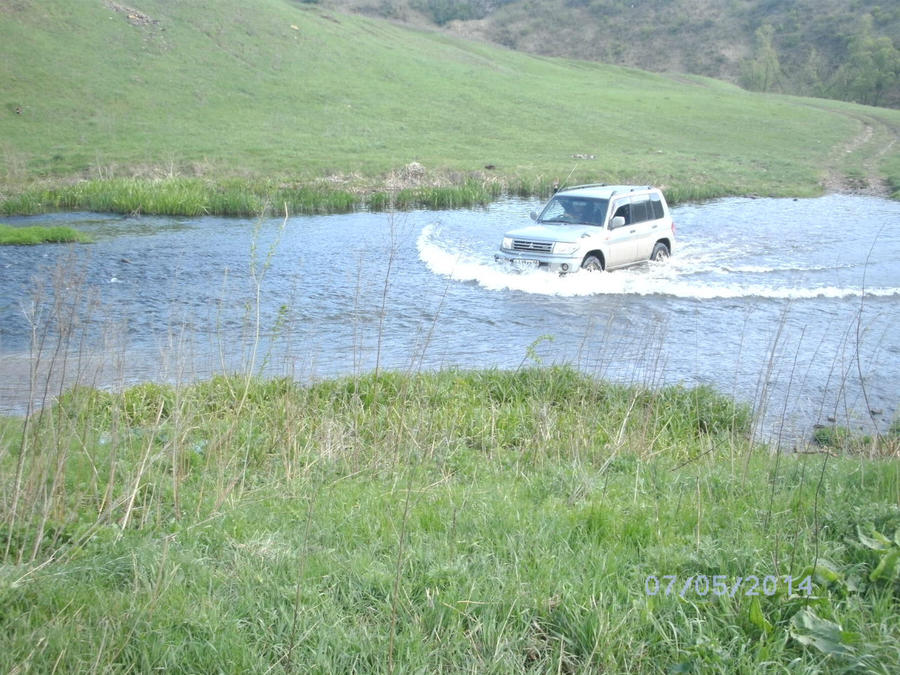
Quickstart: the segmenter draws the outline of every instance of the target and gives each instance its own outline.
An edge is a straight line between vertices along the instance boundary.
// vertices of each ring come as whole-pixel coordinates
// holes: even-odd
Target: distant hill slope
[[[523,0],[320,0],[322,4],[419,23],[430,22],[462,36],[481,38],[531,53],[591,60],[658,71],[700,74],[737,83],[750,89],[835,98],[874,105],[900,107],[900,2],[892,0],[870,3],[851,0]]]
[[[594,63],[544,58],[359,16],[336,13],[314,4],[285,0],[220,0],[200,3],[165,0],[88,0],[45,0],[39,3],[19,1],[0,3],[0,199],[28,183],[90,177],[195,175],[214,179],[313,180],[331,176],[337,182],[369,177],[376,182],[414,161],[452,181],[475,172],[502,180],[559,179],[650,182],[683,188],[682,195],[755,194],[815,194],[825,185],[827,176],[852,176],[883,191],[900,189],[900,164],[895,144],[900,126],[900,111],[750,93],[723,82],[690,76],[671,77]]]

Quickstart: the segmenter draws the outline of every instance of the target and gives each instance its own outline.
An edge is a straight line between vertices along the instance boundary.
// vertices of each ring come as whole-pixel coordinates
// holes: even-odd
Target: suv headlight
[[[513,249],[513,239],[510,237],[504,237],[502,240],[501,247],[502,249],[509,250]]]
[[[556,242],[553,246],[553,253],[558,254],[566,255],[574,253],[578,248],[578,243],[560,242]]]

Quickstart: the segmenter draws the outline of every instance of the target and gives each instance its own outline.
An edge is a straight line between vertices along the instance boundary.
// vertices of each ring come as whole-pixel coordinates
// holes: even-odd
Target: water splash
[[[845,285],[824,285],[802,274],[852,269],[854,265],[844,264],[833,267],[802,263],[792,264],[757,265],[741,263],[740,258],[746,253],[723,244],[683,245],[667,263],[641,265],[607,274],[583,273],[561,276],[541,270],[515,270],[493,260],[493,251],[475,252],[464,243],[443,236],[439,226],[430,223],[423,228],[416,242],[419,257],[431,272],[461,282],[472,282],[490,291],[513,290],[527,293],[568,297],[599,295],[664,295],[682,298],[709,299],[759,298],[774,299],[852,298],[863,296],[891,297],[900,295],[900,287],[868,287]]]

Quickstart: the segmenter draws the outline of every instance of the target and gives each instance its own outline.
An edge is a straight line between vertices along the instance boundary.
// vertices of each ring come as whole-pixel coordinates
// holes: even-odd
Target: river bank
[[[445,209],[484,206],[502,197],[547,198],[560,184],[560,179],[542,176],[526,179],[485,172],[429,172],[419,164],[413,163],[386,177],[371,178],[335,176],[307,183],[296,183],[258,179],[215,179],[183,177],[64,180],[37,187],[21,188],[0,201],[0,214],[8,216],[33,215],[63,211],[84,211],[130,215],[260,217],[285,215],[345,213],[358,210],[381,211],[407,211],[417,209]],[[742,195],[734,187],[709,183],[686,183],[666,187],[667,200],[672,204]],[[773,191],[766,196],[802,196],[793,185],[783,192]]]
[[[396,672],[412,669],[511,672],[605,670],[637,672],[671,668],[731,672],[780,663],[807,668],[856,668],[885,673],[897,668],[898,613],[896,573],[881,564],[899,545],[889,541],[900,525],[898,461],[824,455],[780,456],[747,442],[747,411],[708,390],[667,389],[656,392],[598,382],[565,368],[407,375],[389,373],[331,380],[306,388],[286,380],[222,377],[182,389],[148,384],[114,394],[81,388],[29,420],[0,420],[3,528],[0,532],[0,665],[6,670],[155,669],[182,672],[279,669]]]

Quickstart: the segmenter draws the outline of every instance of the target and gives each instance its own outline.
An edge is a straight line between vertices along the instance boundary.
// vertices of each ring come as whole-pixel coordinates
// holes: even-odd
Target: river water
[[[788,444],[808,433],[812,424],[835,422],[859,428],[886,427],[897,410],[900,382],[900,203],[864,196],[832,195],[816,199],[728,199],[673,208],[678,237],[671,261],[608,273],[556,276],[540,271],[516,272],[493,263],[493,254],[505,229],[529,222],[527,214],[540,203],[510,198],[484,209],[252,219],[125,217],[78,213],[7,219],[13,225],[68,225],[94,236],[89,246],[0,247],[0,412],[18,415],[75,382],[113,388],[144,380],[186,382],[224,371],[288,375],[302,381],[379,369],[516,368],[522,365],[568,363],[599,377],[651,386],[708,384],[754,406],[763,430],[774,442]]]

